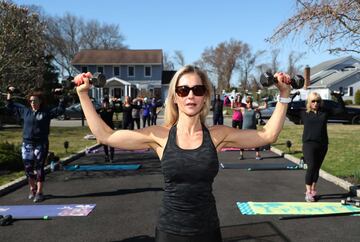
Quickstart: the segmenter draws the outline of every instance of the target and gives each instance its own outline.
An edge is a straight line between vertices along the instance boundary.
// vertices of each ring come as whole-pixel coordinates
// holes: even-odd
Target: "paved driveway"
[[[46,200],[41,204],[57,204],[96,203],[96,209],[87,217],[57,217],[48,221],[16,221],[12,226],[0,227],[0,241],[114,241],[141,242],[154,241],[154,230],[158,211],[163,191],[163,180],[159,161],[153,153],[117,153],[115,157],[115,163],[141,163],[144,167],[138,171],[114,172],[73,172],[57,171],[48,175],[45,188]],[[214,184],[214,190],[224,241],[359,241],[360,235],[360,217],[335,217],[289,220],[279,220],[277,216],[242,216],[236,206],[236,201],[304,201],[304,170],[282,171],[251,171],[236,169],[220,170]],[[269,151],[263,152],[264,161],[257,161],[253,159],[254,153],[250,151],[245,154],[246,159],[242,161],[237,160],[238,152],[224,152],[219,154],[220,161],[228,163],[283,163],[287,160]],[[341,188],[320,178],[319,185],[321,195],[328,195],[326,201],[340,201],[341,197],[346,196],[347,192]],[[33,204],[26,199],[27,191],[25,186],[0,198],[0,205],[12,205]],[[104,158],[102,153],[97,153],[74,160],[73,164],[90,164],[103,163]]]

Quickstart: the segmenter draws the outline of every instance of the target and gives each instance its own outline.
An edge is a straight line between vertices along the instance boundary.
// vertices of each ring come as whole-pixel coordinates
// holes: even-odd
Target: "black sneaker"
[[[34,198],[33,201],[35,203],[42,202],[44,199],[44,197],[42,193],[37,193]]]

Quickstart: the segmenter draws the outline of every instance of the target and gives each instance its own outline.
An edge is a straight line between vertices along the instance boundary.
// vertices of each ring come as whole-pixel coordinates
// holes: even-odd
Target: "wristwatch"
[[[287,97],[289,98],[281,97],[279,97],[278,100],[281,104],[282,103],[287,104],[291,102],[291,98]]]

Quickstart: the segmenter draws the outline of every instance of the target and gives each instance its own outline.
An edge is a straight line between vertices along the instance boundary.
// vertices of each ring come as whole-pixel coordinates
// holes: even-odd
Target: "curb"
[[[348,191],[354,195],[358,197],[360,197],[360,186],[357,186],[353,184],[335,176],[330,174],[325,171],[321,169],[320,170],[319,176],[328,181],[338,186],[339,186]],[[271,146],[270,150],[275,153],[297,164],[301,163],[300,162],[300,159],[293,156],[289,154],[286,154],[282,151],[272,146]]]
[[[8,183],[1,186],[0,187],[0,196],[2,196],[11,192],[27,184],[27,178],[26,176],[22,176],[13,181]],[[63,165],[65,165],[85,155],[86,150],[91,149],[95,149],[101,146],[101,144],[96,144],[79,152],[73,155],[71,155],[62,159],[59,163],[56,164],[56,168],[58,168],[60,163]],[[43,169],[45,170],[45,174],[47,174],[51,172],[51,165],[49,164]]]

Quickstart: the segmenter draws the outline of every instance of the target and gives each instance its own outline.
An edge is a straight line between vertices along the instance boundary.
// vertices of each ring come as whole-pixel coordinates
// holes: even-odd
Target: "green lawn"
[[[322,169],[340,178],[345,178],[351,182],[358,183],[360,182],[360,160],[359,156],[360,152],[360,125],[328,124],[329,147],[328,152],[322,167]],[[286,141],[289,140],[292,142],[290,153],[296,157],[300,158],[302,155],[302,141],[301,143],[303,129],[303,125],[285,125],[281,133],[277,142],[272,145],[286,153],[290,152],[286,146]]]
[[[69,155],[74,154],[83,149],[89,146],[96,144],[96,140],[85,140],[83,137],[88,134],[92,134],[88,127],[51,127],[50,131],[49,140],[49,151],[54,152],[57,156],[61,157],[65,157]],[[22,140],[22,128],[16,129],[6,129],[0,131],[0,141],[6,141],[10,143],[21,144]],[[66,151],[64,145],[65,140],[69,142],[69,147],[66,154]]]
[[[85,140],[83,137],[86,135],[91,133],[88,127],[51,127],[49,139],[49,151],[51,151],[61,158],[63,158],[76,153],[86,148],[96,144],[96,140]],[[0,131],[0,142],[6,142],[17,144],[21,144],[22,140],[22,128],[12,128],[10,129],[5,129]],[[0,176],[0,185],[4,184],[17,178],[25,174],[23,172],[13,172],[8,174]],[[69,147],[66,152],[64,145],[65,140],[69,142]]]

